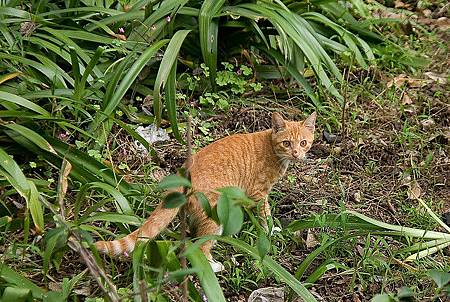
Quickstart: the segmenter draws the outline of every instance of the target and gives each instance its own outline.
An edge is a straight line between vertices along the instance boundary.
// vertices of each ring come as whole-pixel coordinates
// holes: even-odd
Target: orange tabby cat
[[[314,136],[316,113],[314,112],[304,122],[285,121],[279,113],[272,113],[272,129],[249,134],[237,134],[219,140],[205,147],[191,157],[190,173],[193,191],[202,192],[208,197],[212,208],[216,205],[218,198],[217,188],[235,186],[240,188],[252,199],[256,202],[263,201],[260,215],[264,218],[271,214],[267,196],[275,182],[284,175],[290,162],[303,159],[312,144]],[[137,240],[146,240],[155,238],[177,215],[178,208],[165,208],[161,202],[141,227],[127,236],[116,241],[100,241],[95,243],[96,248],[101,252],[113,255],[117,255],[130,252],[133,250]],[[219,234],[221,230],[220,226],[205,214],[199,202],[192,196],[186,205],[187,214],[193,226],[196,236]],[[214,261],[211,254],[213,242],[209,241],[203,244],[201,248],[215,272],[223,269],[222,264]]]

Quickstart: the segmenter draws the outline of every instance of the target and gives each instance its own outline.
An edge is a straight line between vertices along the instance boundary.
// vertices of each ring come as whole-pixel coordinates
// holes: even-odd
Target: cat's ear
[[[281,132],[279,131],[285,130],[286,126],[286,123],[282,116],[278,112],[274,112],[272,115],[272,128],[274,133]]]
[[[312,132],[314,132],[315,128],[315,124],[316,118],[317,115],[315,111],[303,122],[303,125],[307,128]]]

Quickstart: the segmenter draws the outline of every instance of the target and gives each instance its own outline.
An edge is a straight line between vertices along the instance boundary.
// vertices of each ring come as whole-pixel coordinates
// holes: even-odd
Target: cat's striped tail
[[[138,240],[149,240],[155,238],[161,231],[165,229],[170,222],[174,219],[180,208],[164,208],[162,202],[151,214],[141,227],[128,235],[120,239],[112,241],[101,241],[95,242],[96,249],[100,252],[111,255],[111,256],[126,255],[132,252]]]

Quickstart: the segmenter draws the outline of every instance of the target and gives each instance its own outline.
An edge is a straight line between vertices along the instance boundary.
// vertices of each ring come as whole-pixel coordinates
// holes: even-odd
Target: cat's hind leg
[[[205,217],[204,219],[197,224],[196,229],[196,236],[200,237],[202,236],[217,235],[221,235],[222,231],[222,227],[218,225],[215,221]],[[201,245],[200,249],[204,253],[210,264],[214,272],[219,272],[225,269],[222,263],[214,260],[212,255],[211,250],[216,242],[215,240],[208,240]]]

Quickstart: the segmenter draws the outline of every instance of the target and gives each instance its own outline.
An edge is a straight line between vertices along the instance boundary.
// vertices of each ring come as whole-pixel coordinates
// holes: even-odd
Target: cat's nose
[[[300,154],[299,153],[297,150],[293,150],[293,156],[294,158],[298,158]]]

